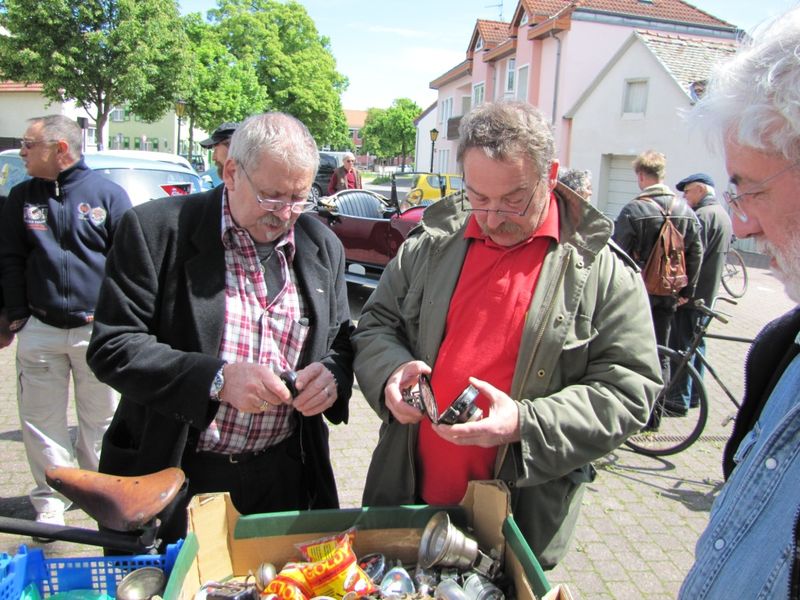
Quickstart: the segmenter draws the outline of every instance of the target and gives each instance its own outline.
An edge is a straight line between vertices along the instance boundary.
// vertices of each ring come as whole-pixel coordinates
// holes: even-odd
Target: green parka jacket
[[[514,517],[543,567],[551,568],[565,555],[577,517],[584,484],[595,476],[590,462],[614,449],[645,424],[661,381],[648,299],[638,270],[629,258],[611,242],[612,223],[566,186],[558,184],[556,192],[560,218],[560,242],[549,247],[527,317],[509,397],[518,400],[521,441],[500,448],[494,474],[509,486]],[[383,389],[390,374],[407,361],[422,360],[433,366],[442,340],[450,299],[459,277],[469,242],[463,235],[467,217],[458,199],[447,199],[428,207],[420,226],[415,229],[385,271],[375,292],[365,305],[354,336],[356,377],[365,396],[382,421],[379,440],[373,454],[363,494],[363,505],[392,505],[419,502],[414,474],[418,425],[398,424],[384,404]]]

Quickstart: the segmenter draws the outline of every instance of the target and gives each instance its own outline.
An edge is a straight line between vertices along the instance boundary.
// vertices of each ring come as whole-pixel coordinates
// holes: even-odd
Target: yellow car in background
[[[442,198],[461,191],[463,188],[463,179],[461,175],[448,174],[416,173],[413,177],[410,188],[405,200],[407,204],[413,206],[421,204],[429,204]]]

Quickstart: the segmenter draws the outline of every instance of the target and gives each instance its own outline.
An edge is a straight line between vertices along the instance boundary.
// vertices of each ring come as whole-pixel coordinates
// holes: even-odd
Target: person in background
[[[100,471],[118,475],[141,475],[179,464],[188,478],[188,492],[158,531],[166,544],[186,535],[185,507],[193,494],[227,491],[241,514],[338,507],[338,496],[330,458],[327,423],[346,423],[353,376],[350,315],[344,272],[344,250],[336,235],[310,215],[303,214],[314,205],[306,201],[320,158],[313,138],[301,121],[280,112],[251,116],[235,130],[223,171],[224,185],[203,193],[150,201],[130,211],[120,225],[97,308],[94,333],[88,351],[89,363],[99,378],[121,391],[122,400],[103,442]],[[279,374],[296,371],[296,398]]]
[[[343,156],[343,165],[335,169],[329,182],[328,189],[328,195],[332,195],[337,192],[348,189],[361,189],[362,185],[361,174],[355,166],[355,156],[348,152]]]
[[[751,347],[745,365],[745,395],[722,459],[725,483],[711,508],[709,523],[697,542],[694,564],[683,583],[679,598],[687,600],[742,598],[800,598],[800,438],[800,306],[764,327]],[[729,183],[724,196],[732,212],[733,231],[737,238],[754,238],[760,251],[769,257],[772,272],[782,281],[789,297],[800,305],[800,112],[800,8],[795,8],[754,30],[731,60],[718,66],[712,73],[707,91],[693,111],[692,125],[723,143]]]
[[[421,222],[404,243],[362,311],[354,338],[356,350],[355,371],[364,395],[383,422],[366,479],[363,502],[367,506],[413,503],[450,504],[460,502],[470,480],[501,479],[511,489],[511,508],[523,533],[543,567],[552,569],[566,553],[578,516],[584,485],[595,477],[591,461],[610,452],[645,424],[660,382],[655,344],[643,282],[629,258],[610,242],[613,224],[576,193],[557,181],[558,165],[551,127],[538,109],[522,102],[484,103],[462,118],[457,158],[465,176],[465,191],[428,206]],[[415,387],[423,375],[429,377],[439,414],[472,384],[484,419],[456,425],[433,424],[421,411],[403,400],[403,391]]]
[[[716,296],[732,237],[732,229],[731,220],[726,210],[716,199],[714,193],[714,183],[711,177],[704,173],[695,173],[681,180],[675,187],[682,193],[687,203],[695,212],[700,224],[700,231],[703,253],[700,271],[694,298],[677,309],[671,329],[669,347],[677,351],[684,351],[690,344],[699,321],[704,315],[693,306],[695,301],[702,300],[706,307],[711,307]],[[699,406],[698,390],[692,390],[692,381],[687,372],[679,385],[672,386],[670,403],[687,409]],[[704,369],[701,360],[695,356],[692,364],[702,378]],[[706,344],[704,337],[697,349],[704,356]]]
[[[106,261],[119,221],[132,204],[125,190],[89,168],[82,158],[82,131],[76,122],[60,114],[30,119],[19,153],[31,178],[13,187],[3,209],[0,230],[0,269],[9,333],[17,335],[17,395],[23,440],[35,486],[29,495],[39,522],[62,525],[69,502],[46,483],[45,469],[55,466],[75,466],[97,470],[101,441],[117,405],[118,395],[109,387],[99,382],[86,364],[86,350],[93,328],[95,310]],[[68,426],[69,386],[72,378],[79,432],[74,447]]]
[[[683,236],[685,255],[685,264],[688,283],[676,296],[649,295],[653,327],[658,345],[668,346],[671,326],[678,305],[694,297],[702,259],[702,247],[699,222],[690,207],[680,199],[663,183],[666,169],[666,159],[662,153],[650,150],[641,154],[634,160],[633,165],[641,193],[623,208],[615,221],[613,239],[643,269],[654,248],[664,221],[664,212]],[[666,402],[665,406],[671,415],[680,416],[687,412],[683,405]],[[669,359],[662,361],[662,379],[668,382],[670,375]],[[658,426],[657,416],[649,425]]]
[[[216,129],[209,138],[200,142],[200,146],[207,149],[212,149],[212,154],[211,158],[216,167],[220,180],[223,176],[223,168],[228,155],[231,137],[240,123],[234,122],[225,122]]]
[[[592,191],[591,172],[587,170],[572,169],[568,168],[559,170],[559,181],[577,193],[587,201],[591,201]]]

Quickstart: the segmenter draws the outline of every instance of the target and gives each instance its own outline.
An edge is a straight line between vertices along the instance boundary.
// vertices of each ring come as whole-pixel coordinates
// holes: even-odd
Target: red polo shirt
[[[469,220],[464,236],[471,241],[448,311],[444,338],[433,369],[431,382],[440,414],[467,387],[470,375],[486,381],[506,393],[510,391],[524,324],[545,255],[551,242],[559,240],[559,217],[555,198],[551,195],[548,216],[531,238],[512,247],[499,246],[484,235],[473,217]],[[452,445],[433,432],[430,421],[426,419],[420,423],[417,458],[421,497],[428,504],[455,504],[462,499],[469,481],[492,479],[497,448]],[[490,401],[480,394],[477,399],[478,406],[488,415]]]

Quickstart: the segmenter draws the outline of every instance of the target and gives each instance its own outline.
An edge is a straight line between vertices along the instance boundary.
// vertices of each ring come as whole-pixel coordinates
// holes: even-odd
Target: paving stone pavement
[[[707,375],[706,380],[712,408],[704,435],[692,447],[677,455],[659,459],[640,456],[624,447],[595,462],[599,474],[587,491],[572,548],[563,563],[547,574],[550,583],[567,583],[576,599],[648,599],[675,598],[682,580],[693,561],[694,544],[704,528],[711,505],[722,484],[720,463],[722,448],[732,426],[720,423],[735,410],[716,384]],[[26,495],[32,484],[21,440],[16,407],[14,346],[0,351],[0,452],[5,466],[0,472],[0,516],[35,518]],[[351,404],[350,424],[332,428],[331,439],[332,457],[342,502],[345,507],[358,507],[371,452],[377,440],[379,423],[356,386]],[[730,325],[714,324],[714,332],[753,337],[764,324],[792,307],[781,286],[765,268],[750,268],[749,290],[736,306],[721,306],[732,315]],[[738,398],[742,394],[742,367],[747,345],[711,339],[707,354],[720,376]],[[44,545],[48,557],[96,555],[98,549],[64,542]],[[0,551],[15,552],[21,542],[37,548],[30,538],[0,533]],[[82,511],[75,509],[67,513],[67,524],[91,528],[91,521]],[[351,303],[354,316],[370,291],[364,288],[351,288]]]

